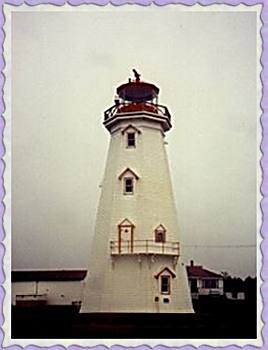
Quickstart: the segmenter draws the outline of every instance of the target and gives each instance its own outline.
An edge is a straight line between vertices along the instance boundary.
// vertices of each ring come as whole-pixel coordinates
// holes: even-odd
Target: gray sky
[[[71,12],[16,12],[12,16],[12,268],[87,267],[101,182],[108,148],[109,134],[102,125],[103,112],[112,105],[116,87],[130,77],[132,68],[136,68],[145,80],[160,86],[160,103],[168,106],[172,115],[173,128],[167,135],[167,147],[179,219],[181,241],[185,246],[182,253],[186,261],[192,258],[197,262],[213,269],[243,276],[255,275],[255,248],[194,248],[187,245],[256,245],[256,126],[257,122],[256,37],[256,14],[252,12],[198,12],[180,11],[180,6],[156,7],[140,7],[100,8],[89,5],[83,13],[76,9]]]

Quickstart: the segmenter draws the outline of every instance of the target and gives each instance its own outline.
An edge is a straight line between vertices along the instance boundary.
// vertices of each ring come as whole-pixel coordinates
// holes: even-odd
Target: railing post
[[[164,253],[164,242],[162,242],[162,253]]]
[[[148,240],[146,240],[146,253],[148,253]]]
[[[114,241],[110,241],[110,250],[111,254],[114,252],[115,248],[114,242],[115,243]]]

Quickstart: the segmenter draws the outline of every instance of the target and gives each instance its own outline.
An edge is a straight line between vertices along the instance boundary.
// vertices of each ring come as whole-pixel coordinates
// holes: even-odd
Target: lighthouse
[[[179,229],[165,145],[165,133],[171,129],[171,117],[167,107],[158,103],[159,88],[155,85],[141,80],[139,73],[133,69],[134,77],[118,87],[114,105],[104,112],[104,125],[111,135],[106,167],[101,189],[101,194],[97,214],[95,230],[89,262],[89,271],[84,290],[84,298],[81,309],[82,313],[188,313],[193,312],[186,271],[181,259],[181,247],[179,237]]]

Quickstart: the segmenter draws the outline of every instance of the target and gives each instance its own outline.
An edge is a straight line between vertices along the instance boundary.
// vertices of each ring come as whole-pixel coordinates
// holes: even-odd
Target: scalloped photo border
[[[0,38],[2,50],[1,61],[1,74],[0,79],[2,98],[0,103],[1,113],[0,125],[1,135],[1,142],[0,146],[1,158],[0,168],[1,176],[1,187],[0,191],[1,199],[0,211],[2,220],[0,254],[2,263],[1,274],[1,287],[0,294],[2,309],[0,314],[1,326],[1,348],[16,349],[26,348],[33,349],[48,347],[55,350],[68,348],[74,350],[89,348],[97,350],[103,350],[111,347],[116,350],[134,347],[140,350],[145,350],[153,347],[158,350],[163,350],[169,347],[187,350],[198,348],[203,350],[221,348],[232,350],[241,348],[246,349],[268,349],[268,330],[267,326],[268,306],[266,299],[268,295],[268,287],[267,283],[268,273],[268,245],[266,236],[268,232],[268,105],[268,0],[253,1],[249,0],[242,1],[238,0],[215,1],[211,0],[196,1],[186,0],[158,0],[154,1],[144,0],[114,0],[109,2],[102,0],[71,0],[67,2],[60,0],[31,0],[27,1],[15,0],[1,1],[1,10],[0,17],[1,25]],[[257,239],[257,245],[261,248],[256,268],[261,272],[257,287],[261,290],[262,300],[259,300],[257,316],[259,318],[258,322],[259,334],[257,340],[253,341],[246,339],[180,339],[176,340],[160,339],[72,339],[11,339],[11,317],[10,312],[11,298],[10,294],[11,278],[10,270],[11,266],[11,254],[10,250],[11,244],[11,193],[10,188],[11,162],[6,160],[11,159],[11,125],[10,118],[11,86],[11,64],[7,64],[6,58],[11,50],[11,10],[32,10],[74,11],[81,5],[93,6],[98,5],[105,6],[120,5],[129,6],[130,4],[149,6],[182,5],[189,9],[195,5],[212,9],[214,5],[246,6],[250,10],[256,10],[260,17],[260,34],[258,40],[260,63],[258,72],[262,87],[258,93],[258,97],[260,102],[259,113],[262,134],[258,135],[258,142],[260,149],[259,161],[260,165],[257,176],[260,189],[258,196],[258,203],[259,217],[257,221],[258,229],[261,233]],[[10,30],[5,31],[8,25]]]

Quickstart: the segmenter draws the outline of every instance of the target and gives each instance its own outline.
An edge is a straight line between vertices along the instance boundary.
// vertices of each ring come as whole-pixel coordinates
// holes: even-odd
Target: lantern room
[[[123,84],[117,88],[117,94],[120,100],[126,101],[134,103],[144,103],[149,101],[153,103],[157,103],[157,100],[159,92],[159,88],[154,85],[150,83],[140,81],[140,76],[136,71],[134,68],[133,71],[135,75],[135,80],[133,80],[129,79],[129,83]]]
[[[117,122],[127,117],[130,117],[134,119],[147,117],[151,120],[154,120],[160,123],[164,131],[168,131],[171,127],[170,114],[167,107],[158,104],[158,100],[159,88],[151,83],[141,81],[139,73],[133,68],[135,79],[129,78],[128,82],[119,86],[116,91],[115,104],[104,113],[104,126],[110,131]]]

